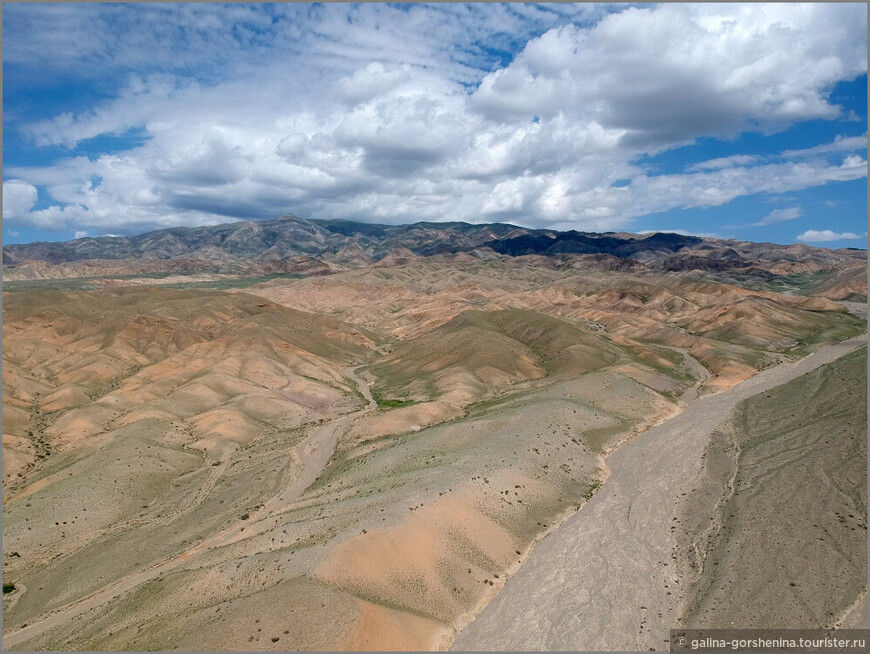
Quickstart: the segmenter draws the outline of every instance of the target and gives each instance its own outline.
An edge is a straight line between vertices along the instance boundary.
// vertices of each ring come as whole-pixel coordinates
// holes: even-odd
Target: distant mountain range
[[[376,264],[404,262],[410,258],[465,254],[481,258],[507,256],[607,255],[636,261],[648,267],[677,271],[687,270],[724,271],[756,267],[781,269],[776,274],[847,268],[866,263],[866,251],[816,248],[801,244],[788,246],[704,238],[673,233],[633,234],[623,232],[602,234],[527,228],[502,223],[474,224],[459,222],[421,222],[408,225],[380,225],[341,220],[306,220],[290,214],[269,221],[245,221],[199,228],[169,228],[133,236],[82,238],[69,241],[7,245],[3,247],[4,279],[18,279],[116,274],[125,266],[132,266],[131,272],[179,272],[202,271],[236,274],[288,272],[324,274]]]
[[[346,248],[361,252],[374,262],[402,247],[419,256],[450,254],[488,247],[497,252],[514,256],[523,254],[604,253],[625,256],[649,250],[673,252],[701,242],[700,238],[673,234],[657,234],[650,236],[599,234],[533,229],[498,223],[476,225],[460,222],[431,223],[427,222],[393,226],[338,220],[304,220],[291,214],[269,221],[248,221],[198,228],[170,228],[133,236],[84,238],[63,242],[45,242],[3,246],[4,264],[14,265],[26,260],[39,260],[54,264],[93,259],[124,259],[138,257],[165,259],[208,253],[214,257],[216,249],[237,258],[263,262],[285,259],[304,255],[324,259],[332,258]]]

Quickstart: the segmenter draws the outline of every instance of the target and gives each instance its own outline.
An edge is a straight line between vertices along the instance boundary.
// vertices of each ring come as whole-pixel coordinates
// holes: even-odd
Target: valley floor
[[[780,388],[793,399],[788,409],[812,426],[827,398],[814,395],[808,373],[819,368],[823,376],[837,375],[837,389],[853,388],[855,397],[844,408],[846,415],[824,425],[826,432],[852,450],[866,434],[866,367],[866,348],[845,377],[841,358],[866,344],[866,335],[824,348],[799,361],[773,367],[732,388],[691,403],[679,416],[649,431],[615,451],[606,461],[611,473],[598,493],[579,511],[535,547],[529,559],[485,610],[454,639],[453,651],[510,650],[668,650],[668,629],[678,627],[689,610],[689,626],[722,627],[753,615],[753,626],[807,627],[799,602],[775,602],[784,578],[771,572],[782,548],[783,565],[805,567],[788,546],[800,548],[806,534],[794,525],[768,524],[768,534],[758,530],[738,534],[745,542],[727,542],[728,535],[711,538],[711,549],[726,546],[728,558],[720,561],[724,579],[704,569],[701,583],[691,584],[686,565],[687,545],[706,526],[701,516],[712,514],[710,507],[697,506],[704,490],[718,499],[721,484],[711,480],[704,467],[710,441],[742,401],[759,402],[763,393]],[[851,532],[848,553],[823,560],[798,575],[802,594],[817,595],[815,602],[831,612],[817,617],[819,628],[836,625],[835,612],[846,619],[841,624],[866,625],[866,527],[864,523]],[[793,513],[812,510],[811,522],[829,522],[833,512],[859,524],[866,514],[866,448],[844,458],[851,473],[836,483],[828,470],[828,489],[839,486],[840,493],[826,494],[814,503],[789,494],[781,481],[789,479],[798,486],[809,479],[793,477],[800,467],[780,472],[780,488],[771,489],[763,477],[772,471],[756,469],[746,483],[775,497]],[[739,519],[750,522],[765,513],[750,497],[737,511]],[[833,549],[839,549],[842,534],[831,534]],[[833,579],[841,580],[840,589],[832,594],[829,587]],[[783,386],[789,382],[809,384],[799,389]],[[773,532],[779,544],[764,543]],[[758,587],[766,587],[766,597],[757,597]],[[767,514],[783,512],[767,505]],[[842,451],[833,458],[842,463]],[[687,511],[687,496],[694,503]]]

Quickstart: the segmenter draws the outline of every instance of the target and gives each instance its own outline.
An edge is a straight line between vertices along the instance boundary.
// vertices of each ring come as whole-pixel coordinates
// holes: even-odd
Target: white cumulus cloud
[[[18,180],[3,181],[2,190],[3,209],[2,214],[4,219],[14,219],[27,215],[35,204],[37,200],[38,192],[36,187],[28,183]]]
[[[788,208],[778,209],[773,210],[757,222],[753,223],[754,226],[767,226],[775,223],[797,219],[804,215],[803,209],[799,207],[792,207]]]
[[[841,240],[853,240],[863,238],[859,235],[851,232],[845,232],[839,233],[826,228],[825,230],[807,230],[796,237],[796,241],[809,242],[829,242]]]

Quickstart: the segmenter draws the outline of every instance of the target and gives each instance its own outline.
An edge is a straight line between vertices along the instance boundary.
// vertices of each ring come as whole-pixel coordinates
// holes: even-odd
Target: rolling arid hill
[[[276,220],[3,248],[3,640],[5,649],[442,650],[473,637],[494,598],[508,597],[527,564],[577,518],[601,510],[605,489],[619,489],[630,454],[709,401],[733,408],[746,390],[866,332],[866,252],[758,244],[673,235],[592,234],[458,223],[390,226],[284,217]],[[866,451],[842,439],[825,450],[813,434],[855,433],[867,417],[854,407],[863,392],[855,355],[721,414],[721,429],[692,442],[685,460],[712,466],[679,544],[687,593],[682,613],[670,613],[692,625],[733,618],[721,609],[721,592],[752,594],[760,607],[773,601],[748,587],[732,591],[758,570],[734,566],[733,578],[714,575],[684,551],[702,551],[706,560],[723,560],[748,547],[763,561],[763,548],[740,529],[741,521],[786,515],[735,491],[720,519],[707,510],[729,491],[732,468],[742,486],[770,476],[771,457],[790,462],[767,492],[800,502],[822,529],[854,527],[818,571],[865,579],[855,552],[866,544],[866,525],[856,517],[867,497],[832,484],[825,492],[842,504],[841,519],[822,518],[826,502],[799,499],[801,479],[823,483],[841,459],[866,470]],[[846,586],[842,599],[806,609],[809,617],[845,611],[856,587]],[[823,470],[794,461],[794,447],[817,453]],[[774,425],[793,423],[800,442],[786,441]],[[659,509],[688,511],[685,497]],[[616,551],[621,543],[598,543],[600,551]]]

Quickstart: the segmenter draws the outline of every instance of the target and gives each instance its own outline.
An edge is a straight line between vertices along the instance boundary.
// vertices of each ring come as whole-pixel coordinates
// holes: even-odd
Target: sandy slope
[[[797,362],[777,365],[728,390],[692,402],[683,413],[623,446],[607,459],[612,474],[592,500],[535,548],[527,561],[487,608],[454,641],[452,650],[668,650],[668,629],[675,624],[679,583],[672,557],[675,511],[680,497],[692,490],[692,481],[702,464],[702,456],[711,432],[729,417],[738,402],[775,387],[834,360],[866,343],[866,335],[825,348]]]
[[[284,489],[251,516],[248,522],[237,524],[178,556],[124,578],[96,592],[48,614],[20,629],[3,634],[3,648],[8,651],[33,638],[113,599],[150,580],[157,578],[204,551],[229,544],[241,538],[245,527],[249,529],[246,538],[256,532],[259,523],[278,513],[285,507],[295,501],[321,473],[332,455],[339,434],[353,419],[378,407],[371,395],[368,384],[357,376],[355,369],[346,368],[342,371],[356,382],[359,391],[367,401],[368,405],[359,411],[330,422],[315,431],[297,445],[295,454],[299,467],[299,475],[290,487]]]

